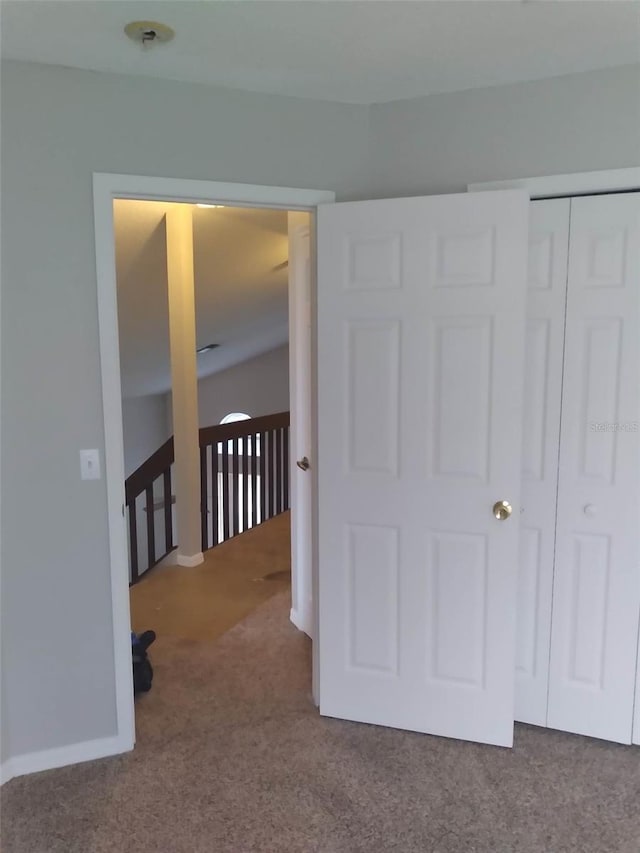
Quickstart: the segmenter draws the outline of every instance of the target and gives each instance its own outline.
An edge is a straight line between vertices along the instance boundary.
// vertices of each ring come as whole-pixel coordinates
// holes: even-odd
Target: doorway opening
[[[200,540],[196,548],[205,554],[205,570],[194,571],[190,589],[198,604],[183,597],[184,573],[163,571],[180,561],[181,536],[177,519],[183,507],[172,437],[175,405],[184,405],[184,389],[173,395],[171,387],[183,379],[174,362],[182,360],[189,329],[178,324],[171,313],[180,309],[170,297],[171,287],[189,288],[189,281],[172,282],[168,254],[172,239],[170,212],[176,203],[123,199],[114,201],[114,213],[124,439],[130,573],[132,587],[144,578],[145,583],[131,592],[132,622],[136,632],[149,628],[186,639],[216,636],[263,599],[288,584],[290,545],[285,527],[270,543],[274,566],[260,560],[266,533],[255,536],[256,549],[245,554],[243,566],[235,566],[231,548],[209,560],[208,551],[290,509],[289,422],[289,244],[293,228],[308,228],[309,213],[297,213],[294,218],[285,210],[189,204],[190,232],[176,238],[191,244],[196,359],[188,359],[198,378],[193,405],[197,406],[200,487]],[[214,596],[227,605],[214,617],[205,604]],[[266,573],[280,582],[257,588],[251,582],[261,580]],[[217,586],[211,589],[213,562]]]
[[[285,210],[119,199],[114,202],[115,237],[127,511],[131,584],[135,584],[160,563],[195,565],[203,552],[289,509],[289,320],[288,316],[290,216]],[[191,433],[188,451],[196,460],[181,481],[179,453],[173,443],[174,423],[188,409],[200,434]],[[169,262],[172,241],[184,245],[193,262],[176,276]],[[194,544],[177,521],[187,512],[201,516]],[[173,232],[171,214],[178,206],[188,215],[187,231]],[[176,299],[174,290],[194,292],[184,305]],[[307,230],[309,214],[295,214]],[[187,504],[189,489],[196,497]]]
[[[133,451],[142,452],[136,445],[135,434],[133,443],[123,435],[123,419],[114,417],[115,392],[117,388],[119,406],[115,407],[118,414],[129,406],[126,400],[135,399],[136,395],[131,393],[131,389],[124,375],[115,377],[114,366],[118,367],[120,360],[114,350],[114,336],[117,348],[118,336],[113,333],[118,331],[117,314],[119,306],[115,291],[117,260],[113,248],[116,243],[117,224],[114,207],[127,201],[136,204],[167,204],[178,201],[189,201],[202,198],[204,188],[226,195],[233,193],[240,196],[240,202],[245,200],[244,196],[251,190],[252,195],[246,201],[251,201],[255,198],[259,206],[249,206],[227,197],[224,205],[203,205],[195,215],[226,212],[234,214],[238,217],[247,216],[252,212],[263,220],[262,229],[266,230],[263,223],[269,215],[279,215],[285,221],[284,238],[285,252],[268,269],[274,276],[280,275],[280,297],[282,297],[282,278],[284,274],[284,317],[281,312],[280,334],[284,330],[284,341],[266,349],[265,340],[269,333],[254,317],[247,325],[251,334],[248,342],[246,333],[244,343],[238,335],[234,342],[244,355],[243,361],[258,360],[266,354],[285,348],[285,358],[280,360],[282,374],[287,372],[286,348],[289,343],[289,332],[296,319],[288,316],[287,304],[289,291],[299,289],[309,316],[310,294],[310,284],[295,283],[287,271],[292,253],[291,247],[296,243],[293,232],[297,234],[299,247],[303,235],[306,242],[307,256],[304,262],[296,261],[297,268],[310,275],[310,266],[308,254],[312,224],[312,212],[318,202],[333,200],[333,194],[315,191],[287,190],[276,188],[209,184],[197,182],[183,182],[148,179],[136,179],[119,176],[97,175],[93,177],[96,194],[95,204],[99,286],[101,337],[101,347],[103,359],[103,394],[105,401],[106,467],[110,509],[110,529],[114,562],[112,573],[115,580],[113,593],[114,607],[114,625],[124,627],[126,619],[127,637],[130,624],[128,594],[125,600],[118,599],[118,586],[122,593],[130,581],[130,545],[127,535],[127,528],[120,522],[121,530],[117,530],[117,521],[114,517],[114,496],[119,491],[122,495],[122,485],[125,478],[125,462],[129,473],[133,465],[132,458]],[[122,737],[123,748],[131,748],[134,740],[133,705],[131,701],[130,668],[130,646],[123,644],[121,635],[115,637],[118,696],[118,708],[119,730]],[[292,597],[291,616],[298,626],[311,634],[311,626],[302,624],[301,609],[296,600],[296,587],[311,588],[311,579],[301,580],[297,560],[300,550],[300,535],[296,536],[294,530],[292,539],[297,545],[293,558],[294,580],[292,587]],[[226,416],[238,411],[250,416],[247,427],[263,415],[257,414],[256,406],[233,402],[225,403],[220,396],[217,401],[225,407],[224,413],[210,426],[227,429],[244,426],[234,418],[231,423],[219,424],[218,421],[230,420]],[[275,583],[285,583],[283,569],[269,565],[269,570],[258,574],[252,579],[255,587],[261,586],[268,589]],[[252,488],[249,476],[249,490],[243,494],[242,484],[237,493],[240,503],[236,505],[240,520],[236,530],[237,534],[250,535],[252,524],[244,525],[242,519],[242,504],[248,503],[249,519],[252,515],[251,494]],[[259,437],[253,440],[247,431],[242,452],[238,455],[248,461],[250,472],[252,457],[259,460],[264,454]],[[293,400],[294,394],[292,390],[290,438],[288,442],[289,457],[293,467],[299,436],[297,431],[299,419]],[[164,496],[156,502],[156,492],[152,489],[152,515],[157,517],[159,512],[166,520],[169,508],[173,514],[174,501],[179,500],[170,487],[168,502]],[[202,349],[206,359],[216,355],[215,350],[223,350],[223,346],[209,347],[209,329],[199,324],[197,344],[197,349]],[[236,315],[250,302],[245,291],[241,293],[235,304]],[[139,291],[137,298],[147,310],[141,313],[148,320],[153,301],[145,300]],[[255,508],[255,526],[259,526],[262,520],[260,496],[258,492]],[[235,364],[227,363],[217,371],[217,375],[230,372],[241,366],[243,362],[239,361]],[[164,185],[171,191],[149,193],[144,184]],[[149,353],[138,338],[135,347],[143,362]],[[295,485],[287,478],[290,504],[295,507]],[[229,448],[229,437],[215,442],[217,450]],[[289,353],[289,359],[294,366],[299,359],[299,340],[298,349]],[[283,484],[288,472],[284,456],[279,460],[282,466]],[[175,543],[175,523],[172,517],[171,526],[171,544]],[[170,541],[166,530],[159,523],[160,535],[165,537],[165,542]],[[277,310],[273,309],[267,317],[272,326]],[[153,387],[150,394],[136,396],[141,397],[162,394],[162,389],[156,391]],[[165,429],[170,429],[171,418],[168,414],[165,419]],[[199,370],[200,380],[207,380],[206,370]],[[262,298],[270,293],[268,283],[261,293]],[[235,449],[239,451],[242,436],[235,441]],[[123,476],[119,483],[114,480],[119,470]],[[301,383],[299,366],[292,373],[298,373],[297,384]],[[157,575],[170,569],[164,566],[156,571]],[[256,346],[257,338],[260,351],[251,352],[251,348]],[[105,244],[105,236],[110,238],[110,250]],[[283,451],[287,441],[283,440],[279,447]],[[287,509],[283,495],[281,509]],[[256,252],[262,262],[266,255]],[[124,554],[128,567],[124,573]],[[157,200],[164,197],[171,200],[166,202]],[[199,192],[195,193],[193,185],[197,184]],[[224,356],[228,360],[230,346]],[[309,519],[306,526],[310,530],[311,520]],[[305,456],[311,450],[303,448]],[[185,571],[181,566],[173,571]],[[206,346],[202,344],[202,338],[206,338]],[[304,570],[312,571],[310,564]],[[233,385],[243,387],[243,383],[237,383]],[[122,189],[118,192],[117,185],[122,185]],[[284,244],[280,239],[280,251]],[[310,400],[310,391],[305,399]],[[310,426],[310,411],[307,417]],[[171,553],[166,561],[171,562]],[[151,544],[147,536],[147,547]],[[133,405],[142,406],[139,401]],[[271,436],[265,440],[268,445]],[[265,577],[269,583],[261,581]],[[181,192],[177,190],[181,183]],[[310,549],[310,540],[306,543]],[[156,410],[163,407],[156,405]],[[130,738],[129,746],[125,745]],[[268,206],[264,202],[272,202]],[[287,561],[291,559],[287,553]],[[238,297],[237,289],[234,295]]]

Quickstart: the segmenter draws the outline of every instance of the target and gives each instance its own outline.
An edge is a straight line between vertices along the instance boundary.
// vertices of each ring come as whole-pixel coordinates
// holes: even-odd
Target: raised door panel
[[[525,394],[523,434],[523,477],[529,480],[541,482],[545,479],[545,457],[549,454],[548,417],[550,370],[550,343],[552,324],[562,326],[562,318],[538,317],[527,319],[525,350],[526,354],[524,380]],[[559,437],[559,419],[557,425]],[[554,355],[558,354],[557,347]],[[559,365],[552,365],[557,369]]]
[[[571,586],[570,597],[571,608],[566,626],[567,634],[565,665],[565,679],[568,684],[590,686],[597,690],[602,690],[604,682],[604,655],[608,613],[608,592],[610,583],[611,563],[610,557],[611,541],[610,536],[582,534],[577,534],[572,537],[573,550],[569,581]]]
[[[348,378],[345,431],[345,443],[348,448],[348,470],[397,476],[398,470],[398,433],[400,370],[399,356],[401,337],[399,320],[347,321],[347,372]]]
[[[562,410],[557,534],[548,715],[548,726],[625,743],[631,742],[640,601],[640,548],[638,520],[640,516],[640,324],[640,197],[635,194],[577,198],[572,201],[568,299]]]
[[[527,321],[525,347],[523,445],[522,462],[522,506],[519,567],[515,705],[515,720],[546,726],[553,575],[562,372],[567,278],[570,200],[532,201],[530,209],[527,297]]]
[[[397,675],[398,661],[398,527],[359,525],[348,525],[345,534],[348,550],[347,558],[349,593],[348,623],[349,645],[349,664],[352,669],[358,669],[393,676]]]
[[[529,527],[520,529],[520,560],[518,580],[518,621],[516,645],[516,674],[521,679],[536,679],[540,664],[544,665],[544,658],[538,653],[540,624],[545,615],[540,612],[541,552],[540,545],[543,531]]]
[[[618,431],[614,426],[617,418],[623,319],[619,317],[585,317],[582,322],[581,340],[582,356],[581,360],[583,371],[580,393],[579,426],[579,454],[576,474],[585,485],[590,481],[613,485],[615,470],[615,461]]]
[[[431,439],[431,468],[434,477],[465,479],[486,483],[490,468],[489,447],[490,430],[493,334],[491,317],[464,317],[452,319],[447,317],[433,322],[430,326],[433,348],[431,360],[432,374],[429,379],[433,394],[433,405],[431,411],[432,428],[427,432]]]
[[[466,685],[480,689],[484,685],[487,596],[487,540],[481,535],[434,533],[431,538],[427,593],[432,609],[429,633],[427,637],[427,679],[447,685]]]
[[[371,234],[349,235],[345,237],[346,252],[345,250],[346,270],[344,281],[345,288],[351,290],[386,290],[400,288],[402,279],[402,236],[399,232],[388,234]]]

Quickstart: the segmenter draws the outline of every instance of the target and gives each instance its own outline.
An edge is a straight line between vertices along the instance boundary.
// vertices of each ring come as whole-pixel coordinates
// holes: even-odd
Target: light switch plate
[[[86,480],[97,480],[101,478],[100,462],[100,458],[98,449],[85,449],[80,451],[81,479]]]

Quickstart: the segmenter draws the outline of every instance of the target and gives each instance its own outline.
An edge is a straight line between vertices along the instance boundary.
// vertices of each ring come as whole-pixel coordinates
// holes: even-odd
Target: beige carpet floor
[[[280,592],[216,641],[167,639],[157,664],[155,688],[138,703],[139,744],[131,754],[14,780],[2,789],[2,850],[7,853],[303,853],[588,853],[637,853],[640,849],[640,750],[519,725],[512,751],[318,717],[310,699],[310,642],[288,622],[288,595]]]

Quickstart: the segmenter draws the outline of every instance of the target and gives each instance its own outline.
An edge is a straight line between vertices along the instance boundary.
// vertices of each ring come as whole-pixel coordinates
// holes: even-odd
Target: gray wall
[[[466,191],[466,183],[634,166],[640,162],[640,65],[573,75],[534,82],[432,96],[375,106],[371,110],[371,193],[376,196],[430,194],[441,192]]]
[[[242,412],[254,417],[289,410],[289,347],[285,345],[230,368],[200,380],[198,384],[199,406],[199,422],[202,427],[220,423],[223,417],[231,412]]]
[[[170,434],[167,418],[166,394],[159,394],[130,398],[125,398],[122,402],[123,424],[124,459],[125,475],[127,477],[166,441]]]
[[[462,190],[468,181],[633,165],[639,158],[638,92],[633,72],[629,69],[429,98],[369,109],[217,90],[201,86],[8,62],[2,68],[2,573],[2,641],[11,654],[4,672],[10,737],[12,756],[115,734],[114,678],[105,482],[80,482],[78,449],[103,445],[91,183],[91,172],[104,171],[336,189],[340,198]],[[35,510],[39,510],[37,529],[31,525]]]
[[[104,446],[99,361],[91,173],[99,171],[336,189],[342,199],[362,193],[368,112],[366,108],[222,91],[203,86],[18,63],[3,63],[1,81],[2,131],[2,500],[3,642],[12,652],[5,672],[12,755],[113,735],[116,729],[106,494],[105,481],[80,482],[78,449]]]

